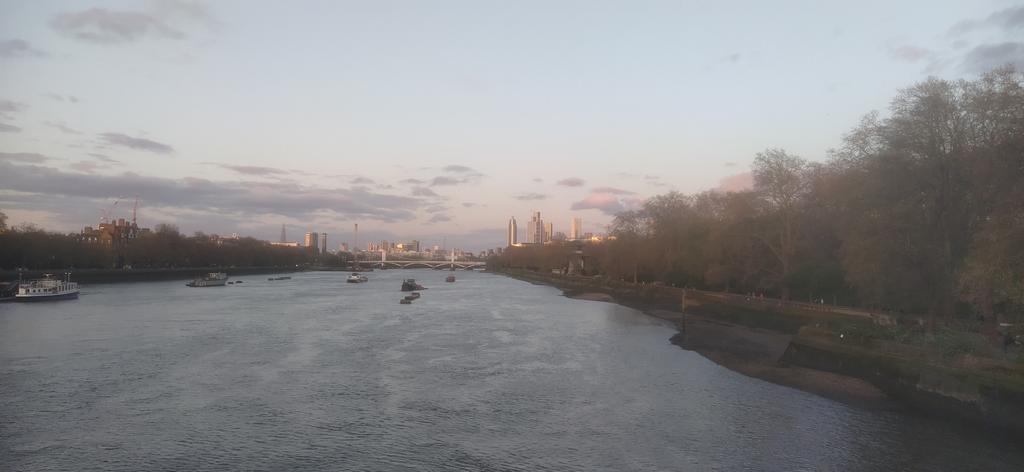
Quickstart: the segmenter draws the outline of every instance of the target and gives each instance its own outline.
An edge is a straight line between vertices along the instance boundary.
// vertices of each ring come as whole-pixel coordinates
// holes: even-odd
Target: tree
[[[798,223],[798,213],[807,189],[805,174],[808,165],[806,161],[781,149],[768,149],[756,155],[752,170],[756,191],[765,203],[766,216],[768,221],[763,232],[757,236],[778,260],[779,268],[781,294],[783,299],[789,299],[789,278],[800,230]]]

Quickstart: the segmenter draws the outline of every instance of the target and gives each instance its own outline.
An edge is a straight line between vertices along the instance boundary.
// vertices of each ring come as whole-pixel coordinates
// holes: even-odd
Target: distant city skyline
[[[540,206],[554,228],[539,227],[550,238],[572,230],[572,216],[583,218],[578,233],[603,233],[617,211],[638,207],[649,197],[671,191],[735,190],[750,187],[749,164],[758,151],[775,146],[819,162],[868,111],[885,109],[897,90],[928,77],[961,78],[1007,62],[1023,67],[1018,4],[1000,0],[971,2],[879,1],[827,4],[740,2],[513,2],[378,3],[318,2],[304,5],[230,0],[218,2],[153,1],[25,2],[0,0],[0,207],[12,225],[30,222],[54,231],[72,232],[98,224],[102,212],[120,197],[139,195],[139,220],[148,226],[175,224],[184,232],[234,233],[277,242],[282,221],[294,231],[315,227],[336,243],[353,242],[352,224],[362,223],[366,241],[417,239],[477,250],[505,246],[508,232],[501,215],[523,215]]]

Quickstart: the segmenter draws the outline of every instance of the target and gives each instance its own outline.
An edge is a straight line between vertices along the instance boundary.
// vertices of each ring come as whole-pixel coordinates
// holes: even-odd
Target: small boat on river
[[[216,273],[209,273],[199,278],[195,279],[190,282],[186,283],[186,286],[191,287],[202,287],[223,286],[227,285],[228,277],[226,273],[218,272]]]
[[[404,297],[406,299],[412,301],[410,300],[415,300],[421,297],[421,295],[417,292],[412,292],[411,294]]]
[[[416,283],[415,279],[405,279],[402,284],[401,291],[405,292],[409,292],[419,290],[425,290],[426,288]]]
[[[353,272],[347,279],[347,283],[364,283],[368,281],[367,277],[361,274]]]
[[[449,283],[453,283],[456,281],[456,277],[454,275],[450,275],[446,277],[445,282]]]
[[[70,282],[70,273],[66,273],[64,279],[57,279],[51,274],[45,274],[43,279],[32,280],[27,282],[19,282],[17,291],[15,295],[16,301],[41,301],[50,300],[73,299],[78,298],[79,294],[79,288],[77,282]]]

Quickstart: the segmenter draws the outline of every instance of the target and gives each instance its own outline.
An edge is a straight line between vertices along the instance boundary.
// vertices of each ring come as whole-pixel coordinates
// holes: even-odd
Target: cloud
[[[440,196],[428,188],[422,187],[414,187],[411,189],[411,193],[413,196],[426,197],[437,197]]]
[[[258,176],[289,174],[285,170],[269,167],[245,165],[235,165],[215,163],[208,163],[240,174]]]
[[[430,219],[426,220],[428,224],[431,224],[451,221],[453,219],[449,216],[441,213],[434,214]]]
[[[4,123],[0,123],[0,132],[8,132],[13,133],[22,131],[21,130],[21,128],[16,126]]]
[[[432,179],[429,186],[440,186],[457,185],[464,182],[462,179],[458,179],[445,176],[439,176]]]
[[[77,97],[70,95],[65,95],[54,93],[49,93],[45,95],[45,96],[54,100],[64,102],[77,103],[80,101]]]
[[[1024,43],[1020,42],[1006,42],[998,44],[990,44],[980,45],[974,48],[965,55],[962,66],[966,70],[972,72],[982,72],[1007,64],[1012,64],[1019,70],[1024,69]]]
[[[525,193],[519,194],[513,196],[514,199],[522,201],[528,201],[543,200],[547,198],[547,195],[535,193]]]
[[[77,135],[82,133],[77,130],[71,128],[60,122],[46,121],[44,124],[53,128],[57,129],[62,132],[68,134],[72,134]]]
[[[473,202],[463,202],[461,205],[466,208],[468,208],[475,207],[477,204]]]
[[[0,40],[0,58],[37,58],[49,56],[46,52],[34,48],[26,41],[19,39]]]
[[[169,154],[174,152],[174,149],[169,145],[148,139],[131,137],[120,133],[112,133],[108,132],[99,135],[102,140],[108,144],[126,147],[141,150],[153,152],[159,154]]]
[[[713,190],[720,192],[740,192],[752,189],[754,185],[754,180],[752,175],[749,171],[728,176],[721,179],[718,186]]]
[[[93,173],[97,170],[109,167],[108,165],[101,163],[93,161],[78,161],[70,164],[70,168],[80,172],[89,173],[89,174]]]
[[[401,180],[399,183],[405,184],[422,185],[426,183],[425,181],[418,179],[413,178],[409,178],[407,179]]]
[[[724,163],[725,168],[726,167],[734,167],[738,164],[737,163],[732,161],[728,161]]]
[[[575,177],[566,178],[558,181],[556,184],[561,186],[574,187],[579,187],[585,185],[585,180]]]
[[[350,183],[354,185],[359,184],[373,184],[376,182],[375,181],[369,178],[360,176],[357,176],[350,181]]]
[[[593,209],[598,210],[606,214],[613,215],[624,210],[625,206],[617,196],[609,194],[590,194],[582,200],[572,203],[571,210],[580,210]]]
[[[543,179],[539,178],[532,178],[533,182],[542,183],[543,181]]]
[[[887,49],[891,57],[898,60],[911,63],[915,63],[932,56],[932,51],[927,49],[905,44],[901,45],[891,44],[887,44]]]
[[[1008,30],[1024,29],[1024,6],[1017,6],[994,12],[982,20],[965,20],[957,23],[948,30],[947,35],[953,37],[962,35],[986,28],[994,28]]]
[[[630,191],[616,188],[612,187],[599,187],[591,190],[592,193],[599,193],[617,195],[634,195],[637,193]]]
[[[0,113],[9,113],[18,112],[23,110],[27,107],[24,103],[7,100],[0,100]]]
[[[49,157],[36,153],[14,153],[0,152],[0,160],[8,161],[32,163],[41,163],[50,159]]]
[[[462,173],[479,173],[471,168],[466,166],[458,165],[449,165],[442,168],[442,170],[447,172]]]
[[[424,211],[431,213],[437,213],[445,211],[449,209],[447,206],[443,205],[432,205],[425,208],[424,207]]]
[[[149,14],[135,11],[118,11],[101,8],[93,8],[81,11],[60,13],[51,20],[50,25],[54,30],[63,35],[85,41],[101,44],[109,44],[130,42],[146,38],[181,40],[185,38],[185,34]]]
[[[723,57],[720,62],[731,63],[735,63],[739,62],[742,56],[741,53],[733,53]]]
[[[380,194],[358,189],[309,187],[292,183],[247,181],[239,182],[214,181],[192,177],[177,179],[145,176],[128,172],[117,175],[104,175],[67,172],[50,167],[31,165],[13,165],[0,159],[0,188],[51,198],[67,197],[71,201],[86,200],[89,207],[94,206],[90,199],[99,200],[124,195],[138,195],[150,205],[205,212],[221,217],[244,218],[271,215],[277,218],[307,218],[319,213],[334,215],[343,218],[396,222],[414,220],[421,201],[408,197]],[[68,207],[67,220],[76,221],[82,218],[74,212],[83,210]]]
[[[111,158],[105,154],[95,153],[88,153],[88,155],[98,160],[109,163],[114,164],[121,164],[121,161]]]

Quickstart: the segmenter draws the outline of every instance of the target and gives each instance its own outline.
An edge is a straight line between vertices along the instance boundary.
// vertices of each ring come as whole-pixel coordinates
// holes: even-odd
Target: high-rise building
[[[553,232],[553,224],[549,222],[544,225],[544,231],[542,243],[547,243],[552,240]]]
[[[280,238],[279,243],[283,243],[287,242],[286,235],[286,231],[285,224],[282,224],[281,229]]]
[[[323,254],[327,254],[327,238],[328,234],[326,233],[321,233],[320,236],[320,243],[319,248],[321,253]]]
[[[573,217],[571,221],[571,227],[569,237],[569,239],[573,240],[577,240],[581,239],[582,235],[582,217]]]
[[[318,252],[318,233],[314,232],[306,232],[304,240],[304,244],[307,248],[311,248],[314,252]]]
[[[527,234],[527,243],[532,244],[542,244],[545,240],[544,236],[545,230],[544,224],[539,211],[536,211],[528,223]]]
[[[515,246],[518,244],[517,231],[517,223],[515,217],[511,217],[508,223],[507,238],[507,247]]]

